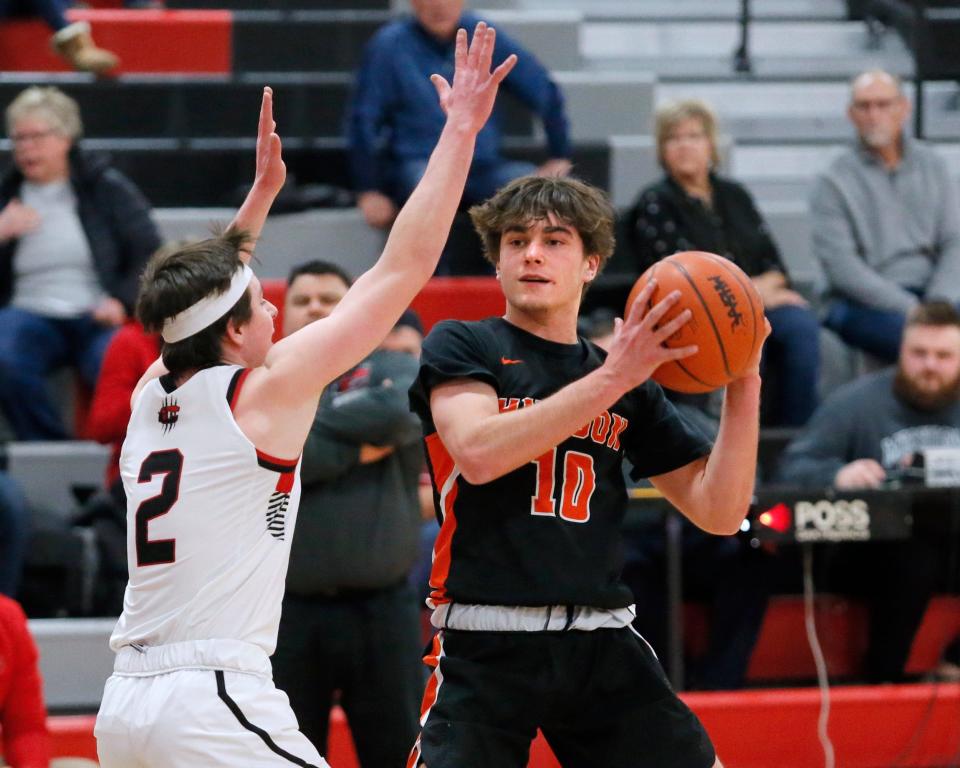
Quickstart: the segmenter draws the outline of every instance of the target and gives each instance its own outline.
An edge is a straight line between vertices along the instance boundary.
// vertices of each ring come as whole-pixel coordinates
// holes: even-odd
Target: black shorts
[[[528,761],[530,745],[539,727],[564,768],[711,768],[716,758],[712,743],[698,719],[675,694],[649,645],[629,627],[621,629],[559,632],[489,632],[441,630],[424,660],[433,670],[423,702],[426,719],[408,765],[435,768],[524,768]]]

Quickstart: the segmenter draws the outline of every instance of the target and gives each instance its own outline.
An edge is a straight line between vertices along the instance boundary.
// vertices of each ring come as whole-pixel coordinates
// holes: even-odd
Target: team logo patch
[[[170,431],[177,422],[179,417],[180,407],[175,398],[164,398],[163,403],[158,413],[158,421],[163,427],[164,434]]]

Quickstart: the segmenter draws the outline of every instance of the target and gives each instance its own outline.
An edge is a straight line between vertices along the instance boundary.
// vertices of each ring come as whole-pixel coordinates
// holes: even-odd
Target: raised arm
[[[468,48],[466,32],[461,29],[457,34],[455,75],[452,85],[439,75],[431,76],[448,118],[421,181],[398,216],[379,262],[358,280],[330,316],[310,324],[273,346],[256,382],[252,373],[248,384],[268,388],[274,404],[284,404],[289,411],[304,407],[312,411],[323,386],[371,352],[381,341],[435,269],[458,206],[473,154],[475,137],[490,115],[499,84],[517,61],[512,57],[490,72],[495,33],[481,21]]]
[[[281,151],[281,142],[276,130],[276,124],[273,118],[273,91],[268,85],[263,91],[258,126],[255,179],[250,191],[228,228],[246,231],[251,236],[245,250],[241,251],[240,258],[246,265],[250,262],[259,236],[274,200],[285,182],[286,170]],[[147,370],[139,380],[130,398],[131,406],[139,393],[148,382],[168,372],[159,357]]]
[[[249,262],[273,202],[283,186],[286,176],[286,170],[281,151],[281,143],[273,116],[273,93],[271,87],[264,87],[258,126],[255,179],[249,192],[230,225],[230,228],[246,231],[250,236],[249,248],[241,253],[241,258],[245,264]]]

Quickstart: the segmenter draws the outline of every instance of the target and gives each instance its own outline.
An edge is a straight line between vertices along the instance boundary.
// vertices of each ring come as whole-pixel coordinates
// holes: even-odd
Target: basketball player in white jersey
[[[517,60],[513,56],[491,72],[495,32],[481,22],[469,44],[465,30],[458,31],[452,85],[438,75],[431,77],[448,118],[423,178],[397,219],[379,262],[356,282],[331,315],[270,346],[276,309],[264,299],[260,283],[247,266],[255,239],[286,176],[272,114],[272,92],[264,90],[257,144],[257,171],[253,188],[227,234],[152,260],[144,275],[137,312],[146,328],[164,335],[163,356],[143,377],[132,397],[132,416],[119,463],[127,495],[129,579],[122,614],[110,642],[117,655],[114,673],[107,682],[95,732],[103,768],[327,766],[316,750],[300,732],[285,695],[273,686],[269,657],[275,648],[287,563],[299,496],[298,460],[324,386],[372,352],[435,269],[464,186],[477,134],[491,112],[498,86]]]

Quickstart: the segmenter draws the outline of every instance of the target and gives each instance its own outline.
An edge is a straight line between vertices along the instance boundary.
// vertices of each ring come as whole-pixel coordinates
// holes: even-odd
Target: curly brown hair
[[[495,266],[499,263],[501,234],[516,225],[526,226],[533,221],[544,220],[553,215],[576,229],[584,245],[584,255],[596,254],[600,257],[599,272],[614,251],[614,208],[603,191],[578,179],[566,177],[525,176],[510,182],[485,202],[470,209],[469,213],[475,228],[482,241],[485,258]]]

